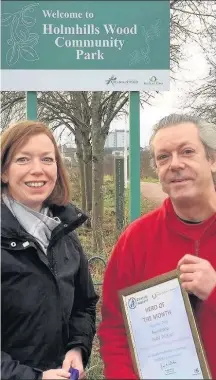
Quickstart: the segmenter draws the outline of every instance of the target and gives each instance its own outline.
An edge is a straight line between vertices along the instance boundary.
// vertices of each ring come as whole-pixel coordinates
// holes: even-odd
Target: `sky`
[[[165,91],[157,95],[153,100],[151,105],[146,105],[140,112],[140,146],[144,147],[148,145],[151,134],[152,126],[163,117],[175,112],[180,113],[189,112],[183,108],[182,105],[187,97],[187,92],[192,86],[196,86],[201,83],[203,78],[208,75],[208,71],[209,69],[204,56],[198,46],[194,44],[188,44],[186,48],[186,52],[188,59],[181,63],[181,69],[176,76],[176,80],[175,82],[171,80],[170,85],[170,91]],[[111,125],[111,130],[116,129],[120,129],[129,128],[129,121],[124,119],[125,120],[115,120]]]

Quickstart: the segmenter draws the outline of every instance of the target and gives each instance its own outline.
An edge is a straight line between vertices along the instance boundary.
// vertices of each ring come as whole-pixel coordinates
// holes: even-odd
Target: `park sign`
[[[122,91],[169,90],[169,51],[170,39],[169,35],[170,21],[169,0],[149,1],[64,1],[12,1],[1,1],[1,56],[2,90],[13,91],[65,91],[69,90],[80,91]]]

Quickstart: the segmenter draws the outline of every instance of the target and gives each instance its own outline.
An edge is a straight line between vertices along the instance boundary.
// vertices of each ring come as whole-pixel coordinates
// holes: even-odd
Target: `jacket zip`
[[[201,241],[197,240],[195,242],[195,256],[199,256],[199,248],[200,242]]]
[[[194,255],[198,257],[199,256],[199,252],[200,240],[195,240],[195,244],[194,242],[195,246],[195,250]],[[178,234],[181,236],[185,238],[185,237],[190,240],[191,240],[189,237],[183,234]]]
[[[39,258],[42,263],[47,267],[53,276],[55,281],[56,283],[57,281],[56,277],[57,273],[55,269],[55,265],[54,261],[53,252],[48,252],[48,248],[46,257],[47,255],[48,266]],[[35,239],[30,238],[28,241],[33,243],[40,252],[42,252],[43,255],[45,255],[45,254],[40,245]],[[51,261],[48,259],[51,258]]]
[[[53,248],[50,248],[50,252],[49,253],[47,248],[47,255],[50,269],[56,279],[57,276],[56,263],[54,256],[54,252]]]

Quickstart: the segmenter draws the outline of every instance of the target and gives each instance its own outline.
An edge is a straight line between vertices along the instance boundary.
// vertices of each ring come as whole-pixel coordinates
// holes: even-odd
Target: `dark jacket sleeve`
[[[1,379],[4,380],[38,380],[42,379],[42,372],[41,370],[24,365],[20,364],[19,361],[13,360],[11,356],[5,352],[1,351]]]
[[[74,302],[69,323],[69,340],[67,350],[77,347],[82,348],[83,361],[85,367],[87,365],[90,354],[91,354],[92,344],[96,330],[96,305],[99,297],[95,292],[91,276],[88,266],[88,259],[84,253],[80,243],[78,239],[74,233],[72,238],[75,239],[75,243],[80,254],[80,267],[75,279],[75,291]]]

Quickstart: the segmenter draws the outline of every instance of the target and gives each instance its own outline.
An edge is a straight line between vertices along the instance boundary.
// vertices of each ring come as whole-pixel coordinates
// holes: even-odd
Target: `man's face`
[[[216,164],[214,159],[207,159],[205,150],[199,136],[197,127],[192,123],[187,122],[165,128],[158,131],[153,141],[153,146],[158,175],[164,192],[168,194],[173,201],[182,201],[199,200],[205,193],[208,197],[209,192],[213,187],[213,182],[212,173],[216,171]]]

